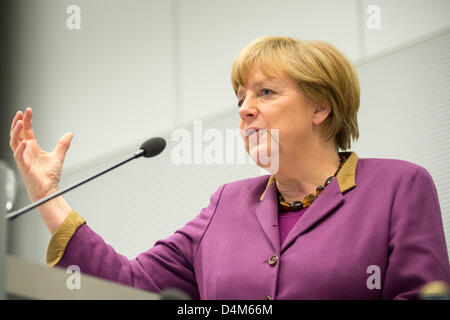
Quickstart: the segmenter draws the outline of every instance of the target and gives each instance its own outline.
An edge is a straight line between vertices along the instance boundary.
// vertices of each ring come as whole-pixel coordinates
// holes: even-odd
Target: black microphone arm
[[[141,145],[140,150],[136,152],[131,156],[122,161],[107,168],[100,172],[82,180],[57,192],[56,193],[41,199],[38,201],[13,212],[6,214],[5,218],[10,220],[15,218],[41,205],[46,202],[67,192],[110,171],[134,159],[138,158],[142,156],[147,157],[152,157],[157,155],[163,151],[166,145],[165,139],[158,137],[155,138],[152,138],[146,141]]]

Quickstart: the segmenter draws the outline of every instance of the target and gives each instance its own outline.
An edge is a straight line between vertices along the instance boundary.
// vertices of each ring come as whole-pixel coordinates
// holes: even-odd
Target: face
[[[307,144],[313,133],[314,112],[312,108],[298,86],[289,76],[281,75],[273,77],[267,76],[255,65],[249,74],[245,86],[239,86],[237,93],[240,121],[240,130],[245,142],[245,148],[254,161],[263,168],[260,155],[266,155],[271,156],[271,150],[278,150],[280,158],[287,152],[294,150],[304,150]]]

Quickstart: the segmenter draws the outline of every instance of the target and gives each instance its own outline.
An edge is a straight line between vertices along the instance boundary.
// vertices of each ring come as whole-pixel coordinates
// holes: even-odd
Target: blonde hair
[[[330,109],[330,113],[325,121],[326,133],[326,141],[333,138],[337,149],[348,150],[351,145],[351,139],[356,140],[359,136],[357,117],[360,101],[360,88],[357,73],[348,59],[332,45],[323,41],[301,41],[297,39],[288,37],[273,36],[259,38],[252,42],[238,54],[232,66],[231,79],[233,88],[236,94],[239,86],[244,85],[253,65],[257,64],[268,77],[283,73],[291,77],[298,85],[305,97],[317,105],[328,106]]]

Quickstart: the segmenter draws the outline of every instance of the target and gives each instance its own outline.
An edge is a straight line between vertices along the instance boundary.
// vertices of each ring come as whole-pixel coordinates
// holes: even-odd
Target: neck
[[[291,202],[298,200],[303,200],[305,196],[316,191],[317,186],[324,185],[326,179],[335,174],[340,164],[340,159],[338,154],[333,145],[328,144],[317,147],[308,148],[306,152],[300,152],[296,153],[288,152],[284,154],[280,152],[280,164],[278,172],[274,176],[276,180],[278,190],[286,201]]]

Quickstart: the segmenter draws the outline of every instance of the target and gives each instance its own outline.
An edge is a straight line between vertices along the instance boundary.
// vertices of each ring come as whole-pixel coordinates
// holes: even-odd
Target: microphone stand
[[[83,184],[116,168],[132,160],[140,157],[144,155],[145,151],[141,149],[133,154],[133,155],[106,169],[70,186],[63,189],[51,195],[41,199],[38,201],[22,208],[18,210],[12,212],[5,215],[5,218],[11,220],[39,206],[48,201],[69,191]]]

